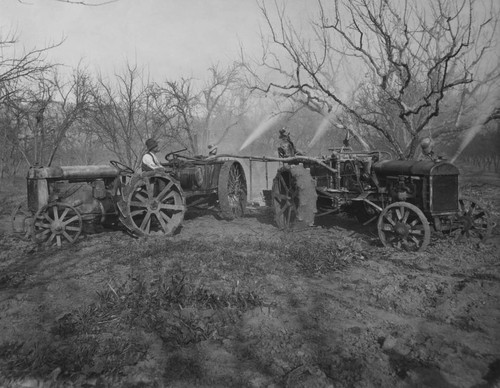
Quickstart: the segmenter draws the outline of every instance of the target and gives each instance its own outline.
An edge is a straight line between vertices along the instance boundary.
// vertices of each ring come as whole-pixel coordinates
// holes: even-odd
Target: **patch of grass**
[[[59,367],[68,376],[76,372],[82,371],[84,367],[92,366],[93,355],[98,352],[99,346],[97,339],[82,336],[78,336],[69,341],[59,341],[51,337],[41,339],[32,344],[12,343],[3,345],[0,350],[0,364],[5,377],[40,376],[46,377],[55,369]]]
[[[281,260],[292,262],[295,264],[302,274],[311,275],[319,275],[343,269],[355,260],[364,258],[362,246],[357,239],[345,239],[333,241],[315,238],[306,238],[295,240],[283,244],[283,249],[279,251]]]
[[[151,278],[137,274],[131,275],[127,281],[114,288],[110,285],[97,293],[98,301],[65,314],[57,318],[49,332],[30,343],[11,342],[0,345],[0,377],[7,378],[26,376],[46,378],[57,368],[61,368],[61,376],[65,378],[78,374],[89,376],[96,373],[109,376],[121,374],[126,366],[135,364],[146,357],[149,345],[144,335],[130,333],[148,333],[161,340],[166,348],[181,348],[204,340],[224,338],[228,329],[237,323],[243,312],[263,304],[261,298],[253,292],[243,292],[236,290],[228,292],[214,292],[207,288],[191,285],[185,274],[169,275],[165,273]]]
[[[212,242],[202,241],[198,242],[170,241],[150,245],[145,254],[161,256],[167,252],[170,258],[176,258],[179,265],[183,270],[189,272],[194,278],[216,280],[222,277],[234,279],[248,279],[248,277],[259,277],[276,273],[285,277],[298,271],[307,275],[314,275],[341,270],[354,260],[364,258],[364,249],[359,239],[347,238],[340,240],[331,240],[323,235],[315,235],[285,234],[273,240],[259,240],[252,238],[227,239]]]

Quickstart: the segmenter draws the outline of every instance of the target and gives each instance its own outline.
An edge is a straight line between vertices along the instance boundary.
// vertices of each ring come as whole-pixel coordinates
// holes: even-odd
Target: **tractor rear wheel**
[[[218,200],[222,218],[228,220],[243,217],[246,209],[247,195],[247,185],[244,170],[240,162],[234,161],[225,161],[220,171],[218,181]]]
[[[296,223],[301,222],[307,225],[313,225],[316,211],[317,195],[314,182],[309,171],[300,165],[285,165],[279,169],[276,176],[273,181],[272,192],[272,198],[275,221],[280,229],[286,229],[291,228]]]
[[[481,240],[488,238],[491,234],[493,226],[489,213],[486,211],[485,206],[476,200],[465,196],[459,196],[459,209],[458,220],[459,226],[458,230],[453,233],[457,235],[457,237],[464,236],[470,238],[477,238]]]
[[[169,174],[163,171],[156,170],[142,173],[133,177],[128,186],[125,187],[123,200],[118,205],[121,215],[121,221],[128,229],[132,234],[140,236],[163,235],[173,235],[183,221],[186,208],[184,195],[179,182]]]

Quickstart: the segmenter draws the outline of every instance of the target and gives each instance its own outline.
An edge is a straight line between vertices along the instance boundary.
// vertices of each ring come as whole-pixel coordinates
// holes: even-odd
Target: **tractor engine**
[[[451,214],[458,211],[458,180],[459,170],[450,162],[426,160],[419,161],[409,160],[385,160],[373,163],[373,171],[378,181],[379,191],[388,194],[394,202],[402,201],[412,203],[421,209],[426,215],[433,216]]]
[[[36,167],[29,170],[27,182],[28,188],[28,207],[34,214],[39,209],[48,204],[54,202],[64,203],[77,209],[82,216],[82,220],[88,223],[104,223],[116,216],[115,201],[111,194],[113,185],[118,174],[117,170],[110,166],[65,166],[63,167]]]

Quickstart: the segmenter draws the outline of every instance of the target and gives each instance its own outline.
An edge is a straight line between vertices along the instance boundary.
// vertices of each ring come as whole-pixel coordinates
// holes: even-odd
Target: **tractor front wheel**
[[[429,223],[422,211],[418,207],[406,202],[396,202],[386,207],[382,212],[379,217],[377,226],[379,237],[384,246],[409,251],[421,251],[425,249],[430,241],[430,228]]]
[[[66,203],[55,202],[47,204],[40,209],[35,216],[33,224],[33,232],[32,236],[35,242],[39,244],[43,244],[51,246],[54,245],[61,247],[64,242],[72,244],[76,242],[82,231],[83,227],[83,223],[82,218],[78,210]]]

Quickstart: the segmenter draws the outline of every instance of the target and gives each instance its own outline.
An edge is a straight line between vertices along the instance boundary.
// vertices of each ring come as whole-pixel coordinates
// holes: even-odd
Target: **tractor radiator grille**
[[[437,213],[458,212],[458,175],[440,175],[432,177],[432,192],[431,213]]]

